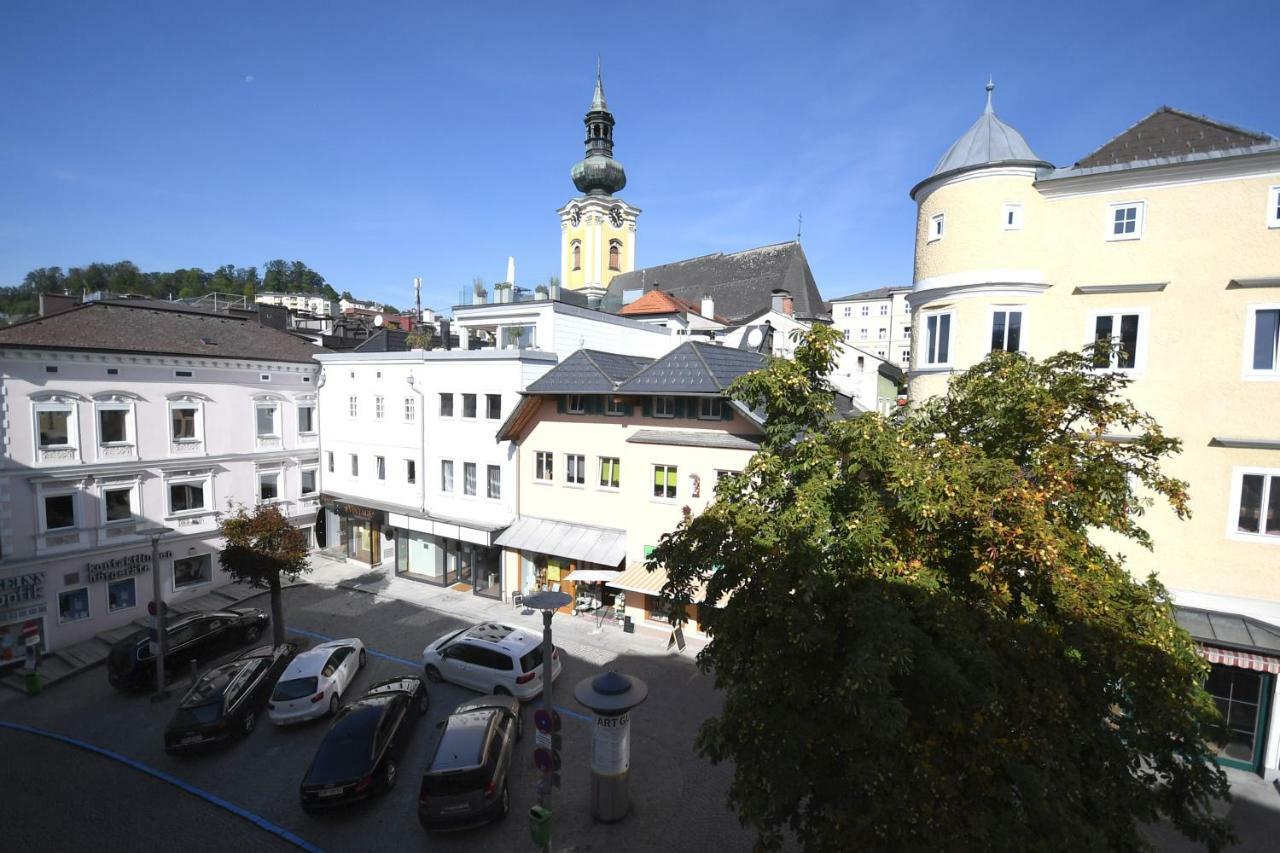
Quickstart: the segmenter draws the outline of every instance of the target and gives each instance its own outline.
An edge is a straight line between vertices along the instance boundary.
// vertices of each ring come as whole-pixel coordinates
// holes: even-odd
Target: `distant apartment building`
[[[311,293],[264,292],[257,294],[254,298],[255,302],[259,304],[283,306],[293,312],[305,313],[317,317],[333,317],[335,313],[334,308],[334,303],[323,296]]]
[[[909,366],[911,353],[911,316],[907,298],[912,288],[905,287],[884,287],[843,296],[830,300],[832,325],[841,333],[846,343],[871,353],[903,370]]]

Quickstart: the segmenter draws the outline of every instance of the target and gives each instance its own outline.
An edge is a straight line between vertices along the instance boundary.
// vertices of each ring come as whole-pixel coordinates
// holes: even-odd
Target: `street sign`
[[[551,750],[544,748],[535,748],[533,756],[534,764],[537,769],[544,774],[552,772],[553,768],[553,762]]]
[[[537,709],[534,714],[534,719],[535,727],[538,732],[548,733],[557,732],[561,729],[561,718],[558,712],[553,710],[549,712],[545,709]]]
[[[553,748],[552,737],[549,733],[537,732],[535,735],[535,745],[539,748],[549,749]]]

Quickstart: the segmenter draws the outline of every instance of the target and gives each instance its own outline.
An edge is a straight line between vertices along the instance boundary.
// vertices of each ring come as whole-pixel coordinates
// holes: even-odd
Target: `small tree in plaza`
[[[1153,495],[1187,515],[1187,484],[1163,474],[1158,465],[1181,446],[1122,396],[1126,377],[1092,370],[1090,354],[1062,353],[1042,361],[1000,352],[952,379],[949,390],[894,423],[874,414],[837,421],[826,381],[837,344],[837,332],[820,326],[799,343],[794,360],[777,359],[734,384],[732,396],[767,413],[765,442],[743,472],[718,483],[716,502],[663,539],[650,559],[670,576],[663,593],[680,619],[703,581],[707,599],[724,605],[703,610],[711,640],[697,661],[723,691],[724,709],[702,725],[695,748],[712,762],[733,761],[729,803],[769,851],[792,834],[805,850],[1141,850],[1143,824],[1162,819],[1214,851],[1228,841],[1229,827],[1210,810],[1229,788],[1206,743],[1218,721],[1215,706],[1202,686],[1208,670],[1189,635],[1177,626],[1168,594],[1156,579],[1133,580],[1118,556],[1093,543],[1089,533],[1105,529],[1149,547],[1140,519]],[[1103,438],[1109,432],[1135,436],[1123,444]]]
[[[282,594],[282,579],[291,581],[310,570],[306,537],[302,531],[290,523],[287,517],[275,505],[260,505],[251,510],[240,504],[220,521],[220,534],[225,538],[225,545],[219,557],[220,565],[234,580],[270,590],[271,617],[274,643],[278,646],[286,641]]]

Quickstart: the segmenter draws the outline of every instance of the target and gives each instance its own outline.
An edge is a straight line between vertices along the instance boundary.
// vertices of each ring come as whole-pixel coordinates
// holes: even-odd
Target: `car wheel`
[[[428,663],[425,667],[425,674],[428,680],[434,683],[439,683],[443,681],[443,677],[438,668]]]
[[[254,643],[260,637],[262,632],[260,627],[256,625],[250,625],[244,632],[243,637],[243,641],[246,645]]]
[[[505,696],[510,696],[511,694],[509,690],[505,686],[499,685],[495,685],[492,692],[494,695]]]
[[[429,709],[429,697],[425,685],[423,685],[421,694],[418,700],[418,711],[420,717],[426,715]]]
[[[335,693],[331,698],[329,704],[328,712],[330,716],[336,714],[339,706],[339,696]]]
[[[397,769],[394,759],[388,758],[385,763],[383,774],[383,780],[385,788],[389,790],[393,788],[395,784],[397,776]]]
[[[247,736],[254,730],[256,723],[256,716],[254,712],[248,711],[242,722],[242,733]]]
[[[362,668],[366,665],[367,657],[365,649],[361,649],[359,654],[358,663],[358,668]]]
[[[507,785],[504,784],[498,817],[501,818],[506,817],[509,812],[510,807],[509,800],[509,793]]]

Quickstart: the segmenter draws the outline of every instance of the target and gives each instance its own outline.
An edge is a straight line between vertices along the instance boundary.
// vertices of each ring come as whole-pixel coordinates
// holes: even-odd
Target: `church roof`
[[[1076,163],[1073,168],[1089,168],[1117,165],[1219,151],[1232,151],[1280,142],[1269,134],[1252,131],[1166,106],[1162,106]]]

